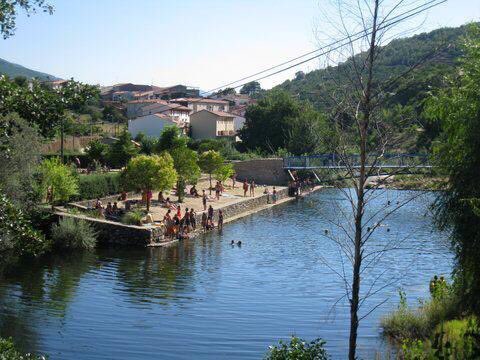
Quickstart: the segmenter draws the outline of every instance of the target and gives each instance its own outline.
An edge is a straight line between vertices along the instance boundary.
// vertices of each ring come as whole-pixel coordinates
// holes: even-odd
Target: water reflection
[[[332,307],[343,294],[343,284],[320,260],[325,257],[338,268],[338,249],[322,235],[327,227],[334,234],[328,219],[335,219],[338,209],[332,203],[342,195],[334,191],[326,191],[310,198],[265,211],[229,224],[221,235],[216,232],[166,248],[130,249],[100,249],[95,252],[57,256],[21,266],[0,282],[0,336],[14,336],[26,351],[37,351],[50,354],[52,359],[151,359],[161,354],[170,359],[260,359],[267,346],[294,333],[305,338],[324,337],[334,358],[344,358],[348,334],[348,305],[343,299]],[[429,277],[435,272],[449,273],[451,257],[444,235],[432,231],[431,220],[424,214],[428,200],[413,203],[388,221],[389,232],[382,228],[373,242],[380,245],[387,241],[395,242],[403,235],[413,233],[405,249],[383,258],[364,280],[366,285],[387,269],[392,276],[407,274],[404,267],[410,266],[408,274],[375,295],[365,308],[385,298],[392,298],[361,324],[359,346],[360,355],[369,359],[378,347],[378,322],[383,313],[396,306],[397,287],[404,287],[412,302],[426,294]],[[404,196],[408,193],[390,192],[379,198],[377,206],[394,197]],[[242,247],[229,245],[233,241],[242,240]]]

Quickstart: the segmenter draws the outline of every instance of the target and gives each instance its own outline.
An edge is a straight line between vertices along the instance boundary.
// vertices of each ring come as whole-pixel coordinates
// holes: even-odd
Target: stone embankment
[[[98,233],[100,245],[120,245],[143,246],[160,246],[168,243],[172,243],[172,239],[164,237],[163,232],[163,227],[146,225],[142,226],[128,225],[117,222],[101,219],[88,217],[84,215],[72,214],[65,212],[57,212],[57,216],[62,217],[71,217],[86,220],[90,222]],[[226,223],[262,210],[295,199],[288,196],[288,189],[284,188],[277,191],[277,203],[273,204],[266,194],[251,198],[242,199],[232,204],[215,209],[215,220],[218,215],[218,210],[222,209],[224,216],[224,222]],[[201,224],[201,211],[196,216],[197,224]]]

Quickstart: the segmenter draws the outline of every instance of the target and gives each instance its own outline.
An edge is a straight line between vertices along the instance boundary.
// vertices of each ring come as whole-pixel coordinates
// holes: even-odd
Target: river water
[[[336,273],[342,273],[342,262],[338,245],[331,238],[339,240],[346,238],[334,223],[342,223],[342,215],[349,207],[340,190],[323,190],[303,199],[276,207],[226,225],[221,235],[216,232],[164,249],[101,249],[94,252],[57,256],[20,267],[0,282],[0,336],[12,336],[24,350],[48,354],[53,359],[261,359],[269,345],[294,334],[306,339],[321,337],[327,341],[326,347],[334,359],[345,359],[347,351],[349,317],[344,282]],[[399,288],[404,289],[411,304],[428,296],[428,281],[435,274],[450,274],[453,257],[449,250],[446,235],[435,231],[427,208],[435,196],[431,193],[386,191],[376,193],[370,204],[370,215],[377,209],[381,215],[396,206],[397,202],[415,198],[384,221],[371,237],[369,250],[394,249],[385,252],[361,275],[364,294],[374,285],[362,307],[362,315],[379,306],[361,322],[358,345],[360,357],[371,358],[386,347],[379,335],[379,323],[382,316],[397,305]],[[230,245],[231,240],[243,242],[241,247]],[[344,268],[348,275],[347,259],[343,258]]]

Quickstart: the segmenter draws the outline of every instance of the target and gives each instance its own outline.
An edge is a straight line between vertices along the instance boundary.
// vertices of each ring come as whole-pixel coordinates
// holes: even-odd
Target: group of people
[[[315,182],[309,178],[301,179],[295,176],[295,180],[289,182],[288,186],[288,190],[289,196],[298,196],[302,194],[303,193],[313,190],[315,186]]]
[[[264,191],[264,194],[267,195],[267,204],[274,203],[272,204],[276,204],[277,200],[277,191],[275,186],[274,185],[271,193],[267,186]]]
[[[108,202],[106,206],[105,207],[100,199],[101,198],[97,198],[93,207],[98,213],[98,215],[102,218],[116,219],[120,217],[124,212],[124,210],[119,208],[117,202]]]
[[[244,197],[247,197],[247,193],[249,192],[250,197],[254,197],[255,195],[255,187],[256,189],[255,181],[253,180],[250,181],[250,184],[246,178],[243,183],[243,187]]]
[[[196,214],[193,208],[186,208],[184,214],[182,215],[181,205],[177,205],[176,211],[172,211],[172,209],[168,209],[163,219],[163,223],[165,227],[165,235],[173,238],[182,239],[187,239],[190,237],[189,233],[196,230],[197,226],[196,218]],[[201,226],[204,232],[215,229],[215,227],[222,231],[223,228],[223,211],[219,209],[218,214],[217,225],[215,225],[214,218],[214,208],[210,205],[207,211],[202,213]]]
[[[172,217],[172,209],[168,209],[163,219],[163,223],[166,230],[165,235],[173,238],[184,239],[189,238],[189,232],[196,230],[196,221],[195,212],[193,208],[186,208],[184,214],[182,215],[181,205],[177,205],[175,213]]]

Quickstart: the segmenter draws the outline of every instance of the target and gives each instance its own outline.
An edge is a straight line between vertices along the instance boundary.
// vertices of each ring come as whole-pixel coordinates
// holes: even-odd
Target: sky
[[[125,82],[163,86],[183,84],[209,90],[239,79],[314,49],[320,45],[318,33],[331,33],[331,23],[326,19],[331,10],[326,3],[330,0],[48,0],[56,8],[53,16],[41,13],[28,17],[21,12],[17,19],[17,30],[14,36],[6,40],[0,40],[0,58],[62,78],[70,78],[92,84],[108,85]],[[422,26],[416,32],[428,31],[445,26],[458,26],[468,22],[480,20],[480,0],[450,0],[422,15],[417,24]],[[268,88],[293,77],[296,71],[311,71],[321,66],[317,60],[261,81],[262,87]]]

